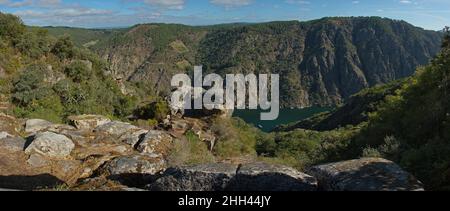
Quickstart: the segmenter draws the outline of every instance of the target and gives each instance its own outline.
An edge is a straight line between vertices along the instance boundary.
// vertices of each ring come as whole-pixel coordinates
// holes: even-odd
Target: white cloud
[[[286,0],[285,2],[289,4],[311,4],[311,3],[310,1],[300,0]]]
[[[412,1],[408,0],[400,0],[400,3],[403,4],[409,4],[414,3]]]
[[[253,0],[210,0],[210,3],[217,5],[222,6],[229,8],[234,7],[246,6],[252,4],[253,2]]]
[[[185,0],[144,0],[144,3],[155,6],[168,9],[182,10],[183,9],[185,4]]]

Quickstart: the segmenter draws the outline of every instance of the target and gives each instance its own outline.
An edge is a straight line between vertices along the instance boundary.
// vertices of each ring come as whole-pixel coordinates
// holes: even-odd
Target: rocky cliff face
[[[378,18],[326,18],[320,20],[305,22],[279,22],[255,24],[208,27],[192,27],[176,25],[140,25],[100,43],[94,47],[101,55],[111,63],[110,69],[117,78],[132,81],[144,81],[152,86],[157,87],[157,91],[168,91],[170,79],[173,74],[190,70],[195,65],[203,65],[206,71],[222,74],[233,73],[279,73],[281,77],[281,104],[285,107],[300,107],[316,105],[336,105],[362,89],[412,75],[417,66],[426,64],[439,50],[442,35],[437,32],[423,30],[404,22]]]

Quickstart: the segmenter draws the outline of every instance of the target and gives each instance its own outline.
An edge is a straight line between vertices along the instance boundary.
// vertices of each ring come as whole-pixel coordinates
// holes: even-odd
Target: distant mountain
[[[112,74],[117,78],[134,82],[145,82],[148,86],[156,87],[158,92],[168,92],[171,75],[176,73],[190,71],[194,65],[203,65],[206,71],[222,74],[231,73],[279,73],[281,77],[281,103],[283,107],[304,107],[316,105],[322,106],[339,104],[362,89],[385,83],[412,75],[417,67],[426,64],[439,51],[442,38],[442,33],[414,27],[406,22],[375,17],[351,17],[347,18],[327,18],[305,22],[290,21],[255,24],[235,24],[201,27],[195,27],[172,24],[152,24],[138,25],[128,29],[117,31],[109,36],[102,36],[90,47],[109,62]]]

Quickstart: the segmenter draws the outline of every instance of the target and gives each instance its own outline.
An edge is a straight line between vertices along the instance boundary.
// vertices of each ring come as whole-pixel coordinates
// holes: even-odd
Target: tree
[[[92,74],[92,72],[88,67],[86,64],[81,61],[74,61],[74,62],[65,68],[65,73],[68,77],[72,78],[73,81],[79,83],[83,81],[86,81],[91,78]]]
[[[74,48],[74,44],[71,39],[70,37],[66,36],[64,37],[59,38],[53,47],[51,51],[54,54],[62,60],[69,59],[73,58],[75,54]]]
[[[450,27],[448,26],[446,26],[443,31],[444,31],[444,39],[442,47],[445,48],[450,49]]]
[[[9,39],[13,40],[21,36],[21,35],[25,33],[26,29],[26,28],[22,21],[19,17],[9,14],[4,14],[0,12],[0,37],[5,37]]]
[[[14,103],[21,106],[27,106],[35,100],[38,100],[47,96],[51,93],[51,89],[46,86],[44,82],[44,78],[46,67],[39,65],[31,65],[20,75],[18,79],[14,81],[13,98]]]

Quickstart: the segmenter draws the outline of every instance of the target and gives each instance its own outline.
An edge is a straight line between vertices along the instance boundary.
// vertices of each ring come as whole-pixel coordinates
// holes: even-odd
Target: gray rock
[[[147,133],[137,147],[136,147],[139,152],[144,153],[156,154],[164,156],[166,156],[170,150],[173,142],[173,138],[167,133],[163,131],[152,130]]]
[[[138,146],[136,146],[146,133],[148,133],[148,130],[138,128],[127,132],[120,137],[120,141],[121,141],[128,144],[134,148],[136,147]]]
[[[6,138],[0,139],[0,148],[6,149],[6,150],[14,152],[21,152],[25,149],[26,141],[25,139],[18,137],[8,137]]]
[[[9,137],[14,137],[12,135],[6,132],[0,132],[0,139],[8,138]]]
[[[26,121],[25,128],[25,132],[30,133],[35,133],[46,129],[52,126],[54,124],[50,122],[45,120],[37,119],[30,119]]]
[[[28,160],[27,161],[28,165],[29,165],[34,168],[41,168],[50,166],[51,163],[52,162],[43,156],[39,154],[31,154]]]
[[[312,177],[288,167],[260,163],[248,164],[240,166],[229,164],[216,164],[208,164],[189,167],[183,167],[171,168],[166,171],[162,177],[152,184],[149,185],[149,189],[155,191],[313,191],[317,190],[317,181]]]
[[[183,167],[171,168],[166,171],[162,177],[152,184],[150,185],[149,189],[153,191],[223,191],[227,189],[227,186],[236,174],[237,165],[228,164],[206,164],[202,165],[188,167]]]
[[[119,157],[113,160],[106,165],[106,169],[110,175],[138,174],[144,174],[153,175],[162,171],[165,167],[165,161],[160,157],[156,155],[136,155],[134,156],[129,156]]]
[[[27,147],[25,151],[27,154],[38,153],[45,156],[59,159],[63,159],[70,155],[71,152],[75,147],[74,143],[68,138],[66,136],[50,132],[45,132],[41,133],[38,133],[35,137],[32,143]]]
[[[109,123],[111,120],[103,116],[99,115],[80,115],[78,116],[71,116],[68,118],[71,124],[72,125],[78,129],[83,130],[92,130],[99,126]]]
[[[310,175],[314,176],[318,179],[320,189],[326,191],[423,191],[424,189],[422,183],[416,179],[410,174],[401,169],[402,168],[390,161],[379,158],[365,158],[363,159],[353,160],[317,166],[313,167],[307,171]]]
[[[298,171],[292,168],[278,165],[271,165],[263,163],[254,163],[252,164],[244,164],[238,169],[237,174],[233,180],[228,186],[228,190],[237,191],[316,191],[318,187],[317,180],[311,176]]]
[[[141,129],[128,123],[127,123],[115,121],[114,122],[110,122],[99,126],[95,129],[95,132],[101,132],[114,136],[119,137],[130,131],[136,131]]]
[[[119,181],[121,184],[132,187],[143,187],[147,184],[151,183],[154,179],[156,174],[160,172],[165,170],[166,164],[164,160],[160,157],[156,155],[137,155],[133,156],[129,156],[119,157],[106,164],[105,168],[108,175],[108,179]]]

